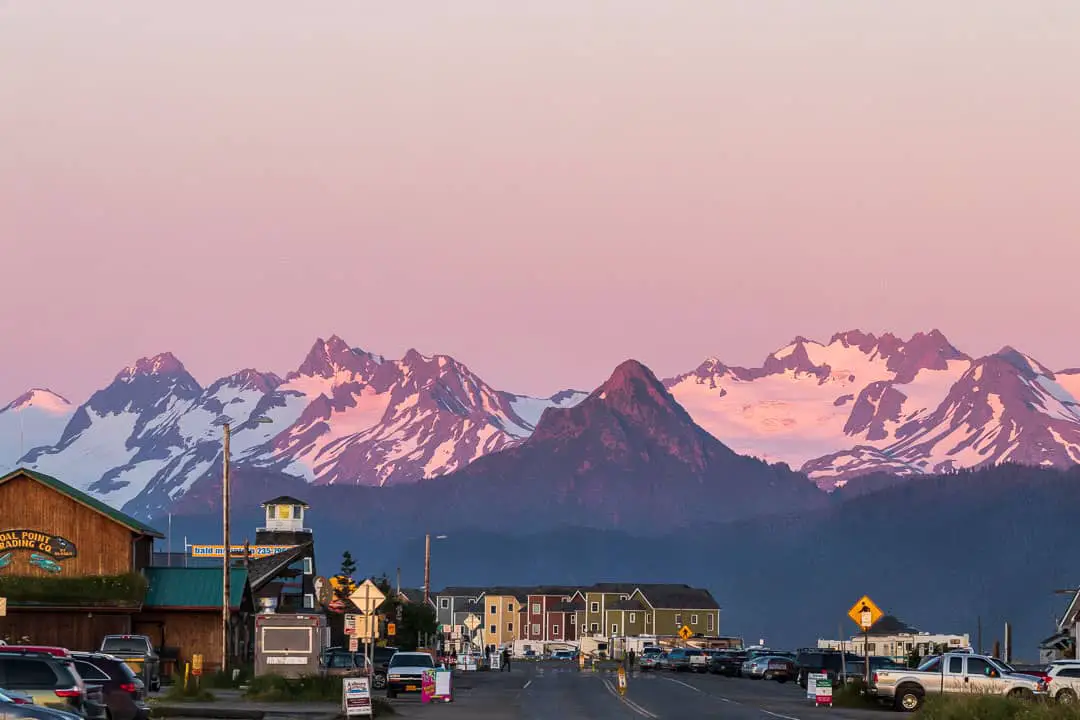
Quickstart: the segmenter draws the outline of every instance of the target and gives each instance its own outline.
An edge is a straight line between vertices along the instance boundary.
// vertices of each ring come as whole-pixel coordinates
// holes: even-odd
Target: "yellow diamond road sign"
[[[691,638],[693,634],[692,630],[686,625],[683,625],[678,632],[679,636],[685,641]]]
[[[867,630],[883,616],[883,611],[867,596],[863,596],[860,600],[856,602],[848,612],[848,616],[863,630]]]

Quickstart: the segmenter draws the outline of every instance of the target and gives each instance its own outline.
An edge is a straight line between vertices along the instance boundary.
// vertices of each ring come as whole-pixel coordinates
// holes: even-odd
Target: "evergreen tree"
[[[352,577],[356,571],[357,566],[350,553],[347,549],[343,553],[340,571],[341,575],[348,577]]]

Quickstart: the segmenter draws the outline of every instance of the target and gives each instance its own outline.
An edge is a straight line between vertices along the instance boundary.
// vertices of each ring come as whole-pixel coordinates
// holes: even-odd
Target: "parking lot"
[[[526,718],[530,720],[548,720],[552,718],[653,718],[722,717],[737,720],[801,720],[827,714],[834,718],[882,718],[891,714],[886,711],[816,708],[797,684],[722,677],[708,674],[660,672],[630,674],[625,697],[618,694],[616,672],[610,669],[580,670],[573,662],[515,662],[510,672],[455,673],[455,700],[452,704],[435,706],[421,705],[417,699],[395,700],[395,707],[404,716],[437,716],[451,720],[458,718]]]

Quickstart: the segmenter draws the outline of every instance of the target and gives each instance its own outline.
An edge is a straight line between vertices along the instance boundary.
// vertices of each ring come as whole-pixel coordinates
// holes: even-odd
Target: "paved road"
[[[887,720],[891,713],[837,708],[828,711],[816,710],[798,685],[727,678],[710,675],[659,673],[634,674],[629,677],[627,695],[620,696],[616,687],[616,674],[609,671],[578,670],[572,663],[516,663],[510,673],[486,672],[454,677],[459,687],[454,704],[439,706],[422,706],[411,700],[395,703],[405,716],[438,716],[443,720],[513,718],[525,720],[548,720],[552,718],[610,720],[625,718],[657,720],[669,718],[683,720],[689,717],[721,717],[733,720],[809,720],[827,712],[830,717],[848,720]]]

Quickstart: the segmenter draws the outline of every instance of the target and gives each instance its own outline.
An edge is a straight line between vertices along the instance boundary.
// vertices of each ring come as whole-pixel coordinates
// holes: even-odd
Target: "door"
[[[970,693],[996,694],[999,683],[990,676],[990,672],[993,668],[985,659],[978,657],[967,657],[966,691]]]

